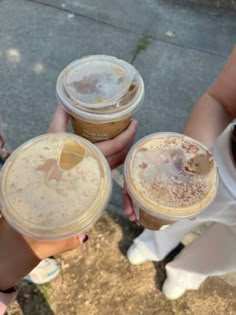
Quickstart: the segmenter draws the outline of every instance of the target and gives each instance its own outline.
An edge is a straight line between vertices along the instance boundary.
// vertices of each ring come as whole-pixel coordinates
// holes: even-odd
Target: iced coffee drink
[[[177,220],[188,219],[194,217],[206,208],[215,197],[218,186],[218,174],[216,164],[211,152],[198,142],[190,138],[180,134],[170,133],[158,133],[147,136],[134,145],[127,157],[125,163],[124,174],[128,192],[132,200],[138,221],[145,227],[153,230],[157,230],[163,225],[172,223]]]
[[[77,60],[68,65],[60,74],[57,81],[57,97],[59,102],[71,116],[72,127],[75,133],[93,142],[112,139],[126,129],[130,122],[132,116],[139,108],[143,102],[144,94],[144,83],[138,71],[130,64],[114,57],[102,55],[94,55]]]
[[[108,164],[105,158],[95,146],[88,141],[75,135],[66,133],[54,133],[41,136],[33,139],[20,146],[10,157],[2,169],[0,175],[0,195],[2,207],[2,213],[5,218],[15,229],[24,234],[34,238],[43,239],[53,239],[64,238],[85,231],[100,217],[108,202],[110,197],[112,187],[110,169]]]

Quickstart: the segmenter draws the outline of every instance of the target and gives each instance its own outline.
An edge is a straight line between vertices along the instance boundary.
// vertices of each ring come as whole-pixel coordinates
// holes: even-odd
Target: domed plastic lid
[[[14,151],[5,164],[1,171],[0,181],[1,185],[0,193],[2,206],[2,213],[6,220],[17,230],[24,234],[34,238],[45,239],[54,239],[66,237],[84,231],[98,219],[109,201],[111,190],[111,176],[109,166],[105,158],[97,148],[88,141],[75,135],[67,133],[52,133],[35,138],[27,142]]]
[[[205,147],[192,139],[179,134],[158,133],[144,138],[138,142],[129,155],[125,167],[126,180],[129,192],[131,195],[143,209],[149,210],[153,214],[161,214],[172,217],[185,216],[187,217],[200,212],[203,209],[211,202],[215,195],[217,188],[218,178],[216,165],[212,155]]]
[[[96,56],[91,56],[80,59],[73,62],[67,67],[64,73],[64,87],[71,99],[72,99],[81,106],[92,108],[99,108],[108,106],[115,100],[121,97],[127,92],[133,79],[135,73],[133,67],[127,63],[114,57],[95,55]]]

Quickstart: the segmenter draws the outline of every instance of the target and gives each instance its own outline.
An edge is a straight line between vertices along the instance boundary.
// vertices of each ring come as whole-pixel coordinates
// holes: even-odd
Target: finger
[[[1,134],[0,135],[0,148],[3,148],[5,143]]]
[[[120,151],[125,147],[131,142],[134,140],[135,135],[137,127],[137,120],[132,119],[131,123],[130,124],[126,130],[116,137],[114,139],[105,141],[99,142],[96,144],[97,146],[102,152],[105,156],[109,156],[116,153]]]
[[[129,131],[128,131],[131,136],[132,137],[129,136],[126,140],[126,145],[123,141],[121,145],[122,149],[117,151],[117,149],[114,150],[114,148],[117,143],[117,138],[121,138],[119,136],[114,139],[109,141],[105,141],[97,143],[96,145],[103,153],[106,157],[111,169],[113,169],[123,163],[130,148],[133,142],[135,134],[137,124],[136,120]]]
[[[129,218],[130,221],[136,221],[138,223],[137,219],[135,214],[134,213],[130,215]]]
[[[111,169],[113,169],[122,164],[124,161],[131,146],[133,142],[133,140],[131,140],[127,145],[121,152],[114,154],[111,155],[106,157]]]
[[[50,256],[58,254],[72,250],[78,248],[81,244],[86,242],[87,240],[88,242],[88,235],[86,234],[80,234],[82,235],[77,235],[67,238],[67,239],[51,241],[41,240],[35,240],[28,237],[24,237],[27,242],[30,246],[37,257],[41,260]]]
[[[128,215],[130,218],[133,214],[134,216],[134,220],[135,218],[134,210],[133,208],[131,199],[126,190],[125,188],[123,191],[123,199],[124,213]]]
[[[65,252],[76,249],[77,248],[82,244],[88,241],[88,236],[87,234],[83,234],[81,235],[77,235],[72,237],[65,240],[61,243],[62,247],[58,249],[59,251],[59,253]]]
[[[126,155],[133,143],[133,139],[134,138],[130,139],[129,143],[128,141],[127,143],[122,149],[117,152],[113,153],[113,152],[107,157],[114,158],[120,156]]]
[[[67,126],[70,115],[66,112],[62,106],[63,105],[58,104],[51,121],[49,127],[47,131],[48,133],[53,132],[63,132],[67,130]]]

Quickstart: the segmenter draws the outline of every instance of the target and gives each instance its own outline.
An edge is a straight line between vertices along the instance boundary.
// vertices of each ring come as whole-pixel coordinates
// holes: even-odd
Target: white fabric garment
[[[192,221],[189,220],[179,221],[160,230],[156,231],[152,231],[145,229],[143,233],[133,241],[140,249],[143,256],[149,260],[158,261],[163,259],[183,238],[187,234],[198,226],[203,223],[212,223],[202,234],[189,245],[183,249],[179,255],[170,263],[166,266],[168,282],[173,281],[173,285],[180,285],[186,289],[197,289],[207,276],[212,275],[221,275],[228,272],[236,271],[236,170],[231,159],[230,150],[230,132],[233,125],[229,125],[216,142],[213,147],[213,153],[216,160],[220,176],[220,180],[218,192],[212,204]]]

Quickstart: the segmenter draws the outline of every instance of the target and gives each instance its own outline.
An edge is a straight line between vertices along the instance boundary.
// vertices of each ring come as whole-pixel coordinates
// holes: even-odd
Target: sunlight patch
[[[21,55],[18,49],[14,48],[9,48],[6,52],[8,61],[12,62],[13,63],[19,63],[21,60]]]

